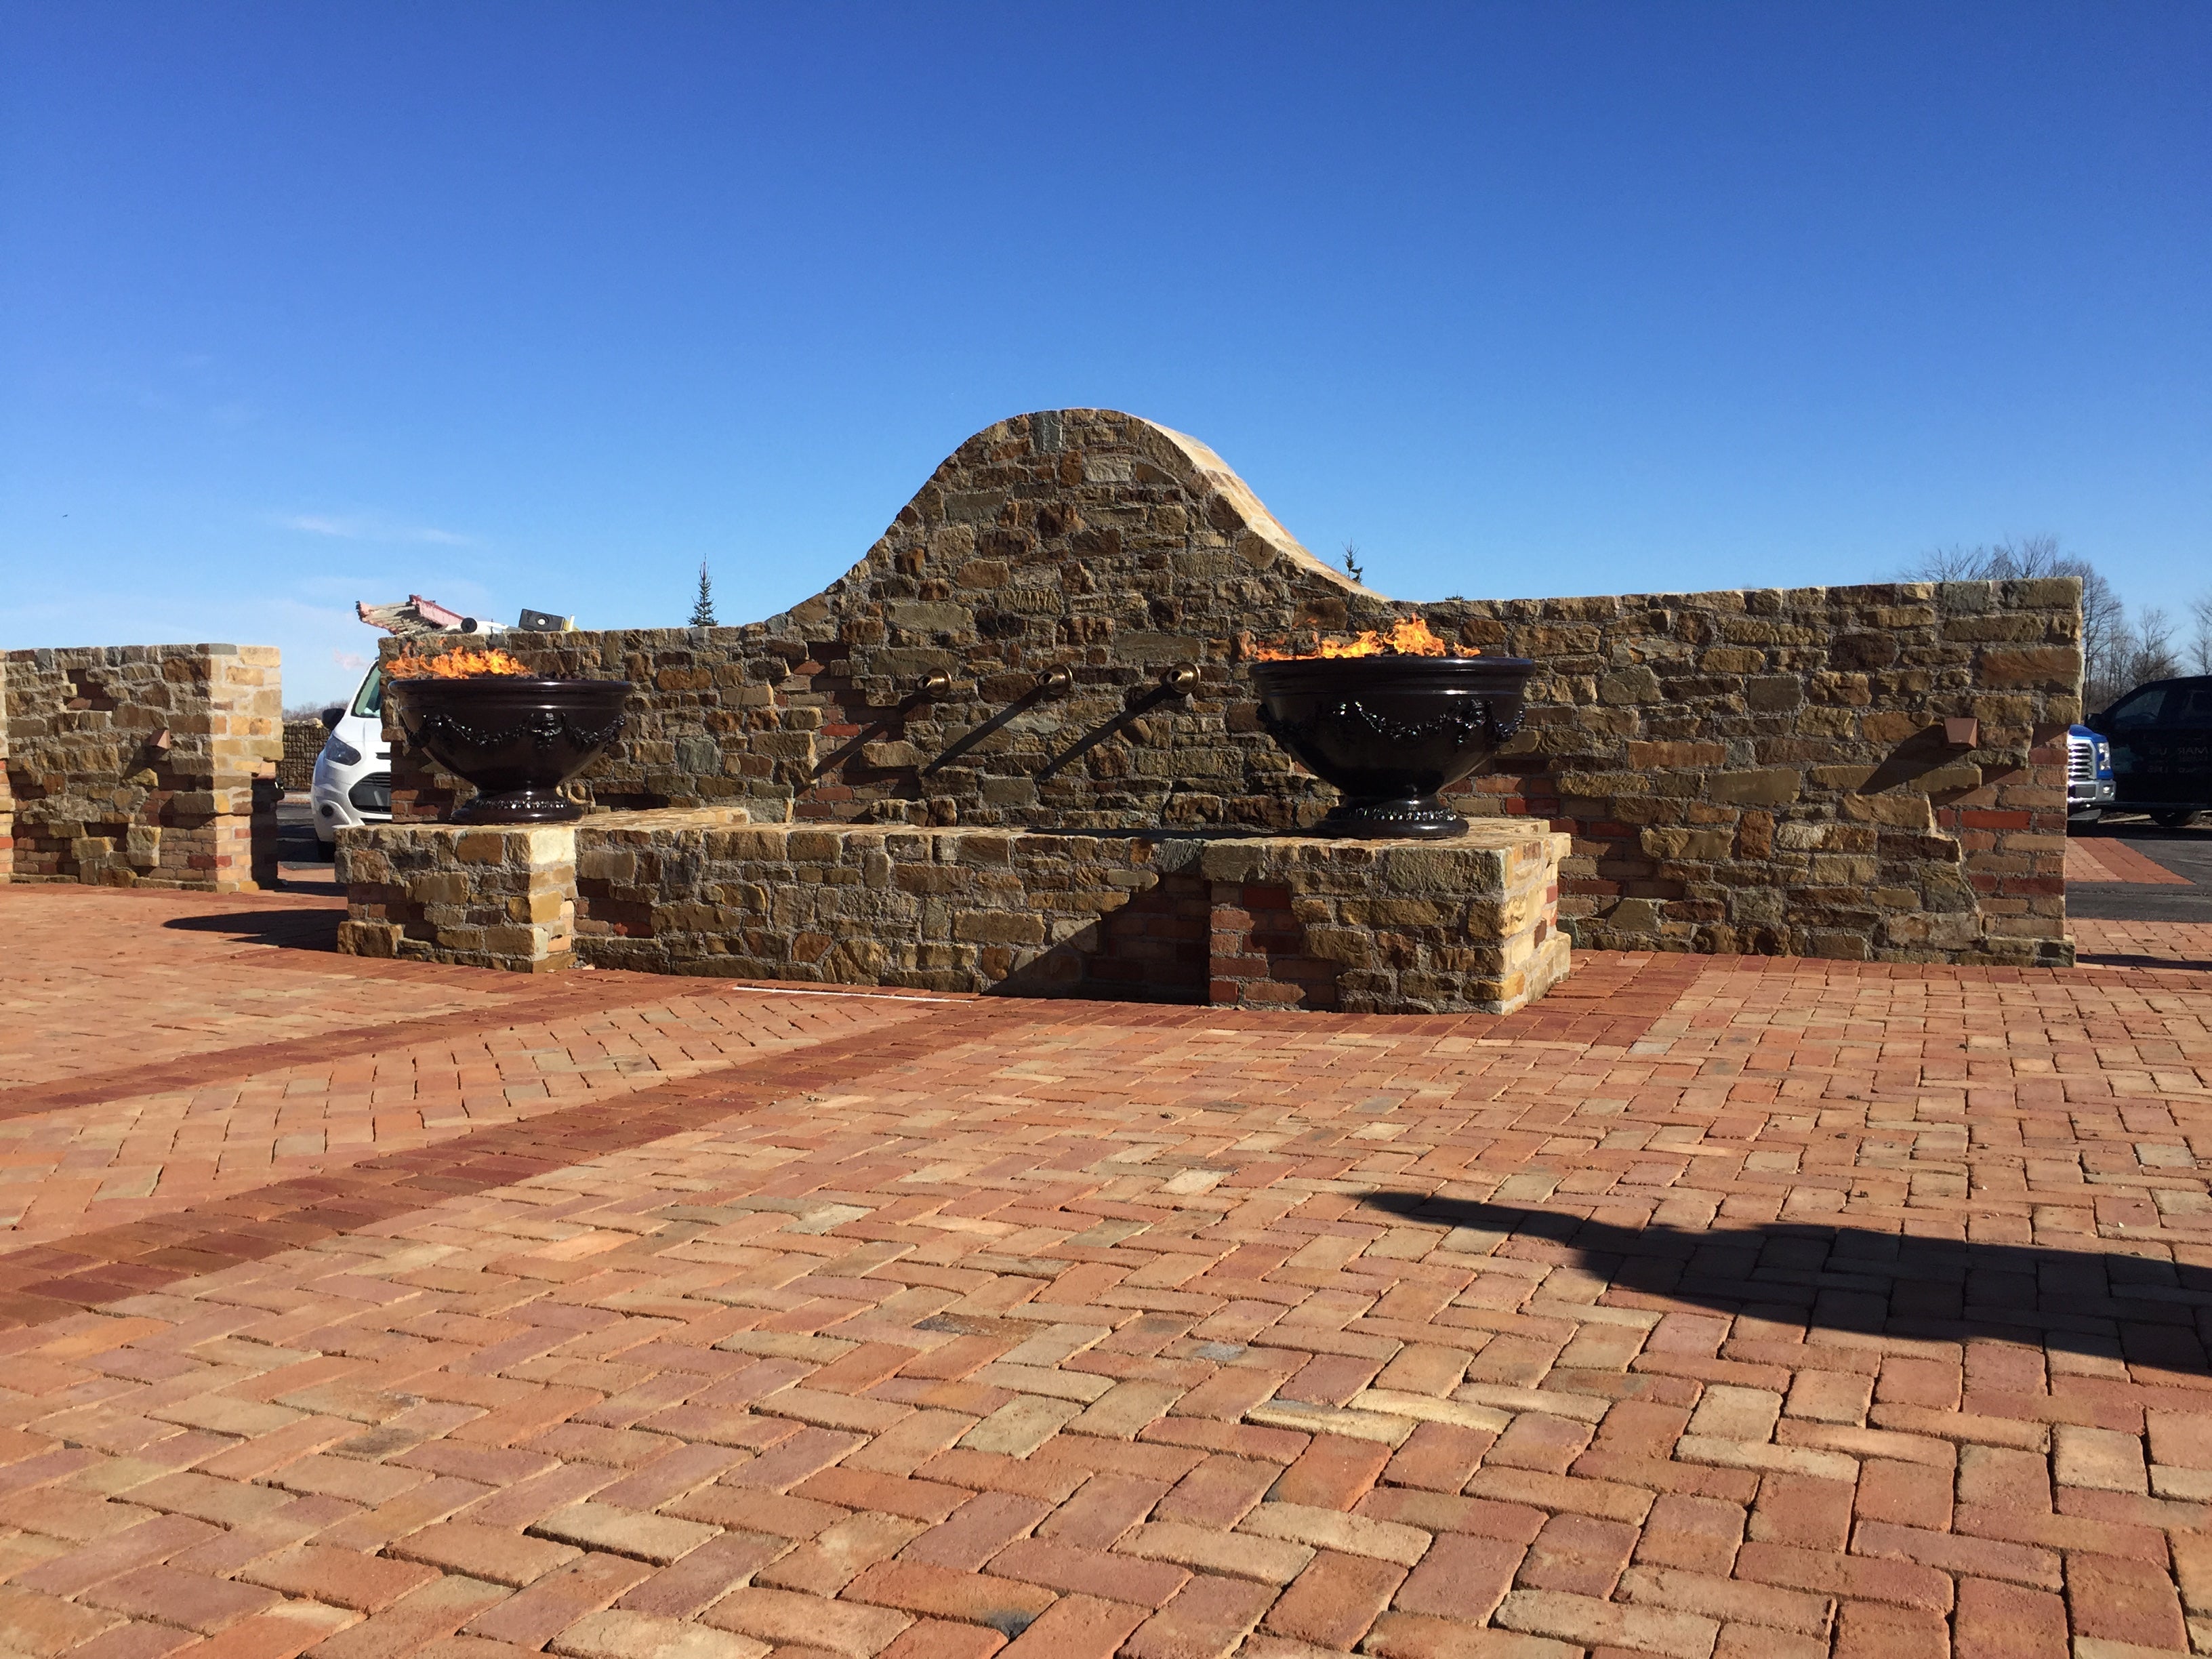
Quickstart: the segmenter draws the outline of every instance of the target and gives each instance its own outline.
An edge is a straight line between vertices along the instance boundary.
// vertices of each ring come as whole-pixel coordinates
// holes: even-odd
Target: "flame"
[[[402,653],[386,665],[386,677],[392,679],[434,678],[460,678],[486,677],[530,677],[533,672],[517,658],[500,648],[483,650],[457,650],[426,656]]]
[[[1480,656],[1480,650],[1460,650],[1434,634],[1423,617],[1400,620],[1387,634],[1374,630],[1363,631],[1349,642],[1322,639],[1315,650],[1302,652],[1291,649],[1257,648],[1251,653],[1255,659],[1270,661],[1319,659],[1358,658],[1376,655]]]

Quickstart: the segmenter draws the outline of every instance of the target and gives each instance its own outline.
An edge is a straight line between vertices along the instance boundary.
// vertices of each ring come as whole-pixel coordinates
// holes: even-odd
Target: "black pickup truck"
[[[2212,811],[2212,675],[2156,681],[2137,688],[2085,723],[2110,741],[2116,790],[2111,810],[2146,812],[2167,828],[2186,826],[2198,811]]]

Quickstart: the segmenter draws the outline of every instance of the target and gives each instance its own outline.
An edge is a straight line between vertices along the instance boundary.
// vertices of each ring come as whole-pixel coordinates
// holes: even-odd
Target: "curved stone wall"
[[[632,732],[586,782],[597,804],[619,809],[744,804],[755,817],[1100,830],[1303,828],[1334,799],[1260,730],[1244,664],[1252,647],[1420,615],[1468,644],[1539,659],[1528,728],[1468,796],[1471,811],[1540,815],[1574,836],[1560,915],[1586,945],[2024,963],[2069,960],[2063,920],[2063,728],[2079,715],[2079,592],[2072,581],[1914,585],[1417,605],[1377,595],[1308,554],[1216,454],[1198,441],[1125,413],[1074,409],[1019,416],[976,434],[945,461],[859,563],[817,596],[744,627],[507,636],[502,642],[546,672],[629,678],[642,688]],[[431,817],[452,793],[395,744],[395,804],[401,818]],[[1157,696],[1160,672],[1184,661],[1200,670],[1190,696]],[[1080,738],[1120,720],[1113,735],[1041,778]],[[1978,721],[1972,745],[1947,740],[1947,715]],[[1064,667],[1072,684],[1064,696],[1038,690],[1039,676]]]

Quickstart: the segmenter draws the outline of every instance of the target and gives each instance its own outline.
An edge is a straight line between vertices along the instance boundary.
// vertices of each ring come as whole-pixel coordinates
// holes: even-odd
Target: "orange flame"
[[[530,677],[533,672],[524,663],[502,649],[494,648],[480,651],[461,650],[426,656],[403,653],[386,665],[386,677],[395,679],[425,678],[459,678],[485,677]]]
[[[1388,634],[1374,630],[1363,631],[1349,642],[1322,639],[1314,651],[1259,648],[1251,653],[1255,659],[1272,661],[1316,659],[1358,658],[1376,655],[1480,656],[1480,650],[1460,650],[1434,634],[1423,617],[1411,617],[1398,622]]]

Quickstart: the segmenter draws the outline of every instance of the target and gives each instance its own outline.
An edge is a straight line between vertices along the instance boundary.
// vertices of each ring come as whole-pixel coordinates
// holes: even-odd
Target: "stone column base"
[[[530,972],[554,971],[572,965],[575,906],[575,826],[393,825],[341,830],[337,836],[337,880],[348,890],[348,920],[339,926],[338,950],[363,957],[397,957]]]
[[[1571,944],[1558,926],[1559,866],[1570,838],[1528,823],[1491,822],[1452,842],[1369,842],[1277,836],[1206,842],[1198,864],[1209,882],[1212,909],[1208,1000],[1218,1006],[1337,1007],[1357,1012],[1510,1012],[1540,996],[1568,972]]]

